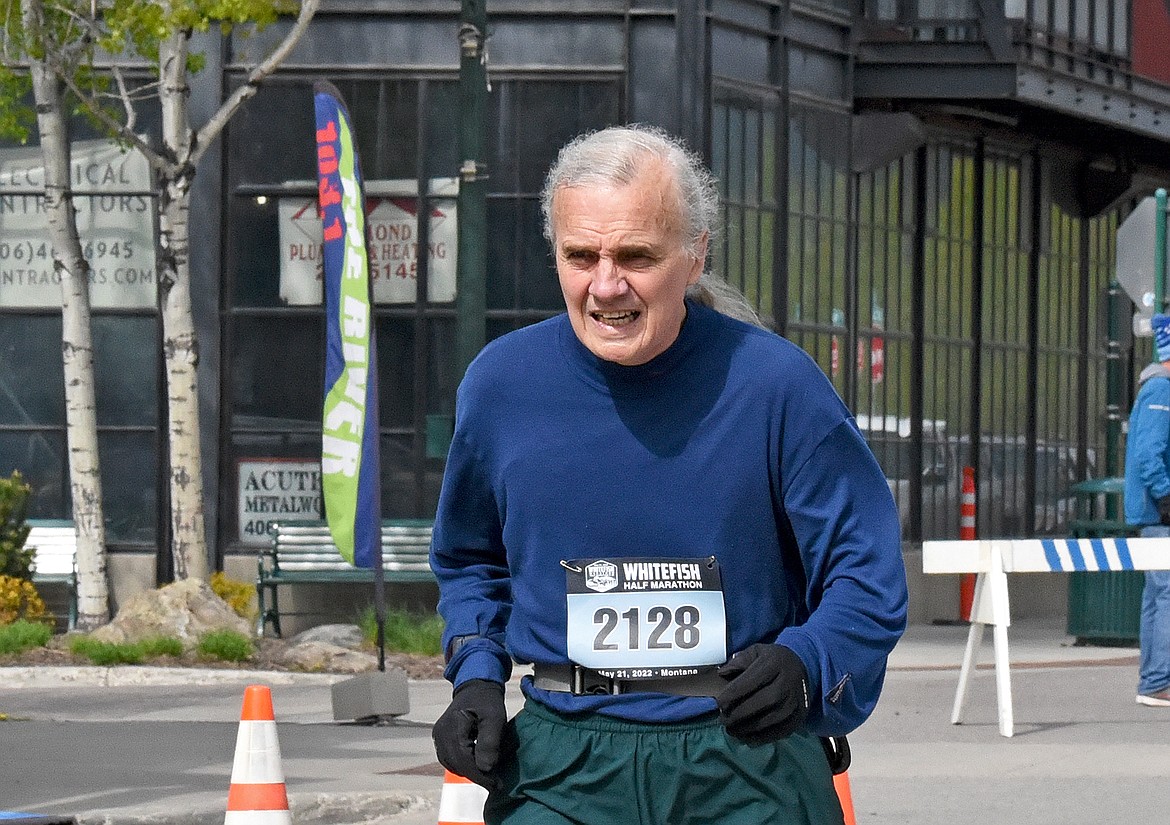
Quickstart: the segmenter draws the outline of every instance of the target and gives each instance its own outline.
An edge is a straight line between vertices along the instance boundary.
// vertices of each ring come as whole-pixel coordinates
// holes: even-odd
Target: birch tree
[[[89,631],[109,621],[109,606],[104,524],[97,433],[92,342],[88,285],[90,270],[80,241],[71,189],[71,159],[69,125],[64,90],[55,61],[68,60],[69,49],[60,48],[66,41],[77,41],[83,32],[67,18],[47,19],[41,0],[25,0],[20,7],[19,21],[10,17],[4,31],[4,76],[0,98],[8,115],[0,131],[27,138],[28,111],[16,101],[26,93],[22,79],[28,79],[35,105],[35,120],[40,135],[44,174],[44,204],[52,250],[53,267],[60,280],[62,292],[62,346],[66,416],[66,434],[73,519],[77,532],[78,600],[78,628]],[[27,59],[27,76],[10,71]],[[46,43],[59,47],[48,50]]]
[[[82,85],[76,72],[64,72],[59,76],[85,109],[114,135],[143,152],[154,171],[158,185],[157,213],[158,223],[157,267],[167,391],[172,550],[176,578],[207,579],[209,569],[204,520],[202,469],[196,371],[199,353],[191,302],[188,221],[191,188],[198,163],[232,117],[282,63],[304,33],[317,10],[320,0],[303,0],[299,3],[274,0],[93,0],[93,38],[107,54],[120,56],[107,67],[115,82],[110,88],[128,114],[145,91],[156,95],[161,107],[161,136],[157,147],[136,134],[130,122],[112,117],[108,97]],[[200,56],[191,52],[192,35],[217,27],[226,33],[234,28],[259,29],[274,23],[283,12],[297,16],[284,37],[204,123],[194,126],[188,106],[191,79],[201,65]],[[153,83],[135,86],[122,76],[126,60],[149,64]]]

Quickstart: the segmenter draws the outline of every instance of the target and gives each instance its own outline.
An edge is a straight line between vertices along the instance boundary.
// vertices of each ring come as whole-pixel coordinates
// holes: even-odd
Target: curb
[[[397,791],[378,793],[302,793],[289,795],[289,806],[293,821],[299,825],[390,825],[408,818],[415,820],[425,814],[434,815],[437,809],[438,788],[434,797]],[[76,825],[222,825],[225,814],[223,806],[177,813],[173,810],[93,811],[75,814]]]
[[[1139,656],[1135,654],[1127,656],[1100,658],[1033,660],[1011,661],[1009,666],[1013,670],[1100,667],[1114,667],[1118,666],[1135,667],[1139,664]],[[901,664],[888,666],[888,672],[910,672],[961,671],[961,664]],[[995,662],[979,662],[974,667],[977,671],[994,670]]]
[[[353,674],[323,673],[305,673],[265,670],[201,669],[132,665],[114,666],[90,666],[0,667],[0,683],[7,688],[30,688],[56,686],[96,686],[105,687],[227,684],[259,681],[269,684],[313,684],[328,685],[352,677]]]

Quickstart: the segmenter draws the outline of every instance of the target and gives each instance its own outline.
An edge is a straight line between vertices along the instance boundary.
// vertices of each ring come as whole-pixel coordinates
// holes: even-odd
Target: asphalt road
[[[1057,825],[1162,821],[1170,807],[1170,710],[1135,705],[1136,650],[1076,647],[1052,625],[1012,625],[1014,737],[999,736],[993,671],[981,668],[972,683],[964,725],[949,724],[966,628],[912,628],[892,659],[885,692],[872,718],[850,737],[854,761],[849,773],[858,825]],[[26,682],[0,671],[0,709],[10,720],[0,723],[0,809],[76,815],[86,825],[205,824],[222,822],[244,681],[229,684],[100,686]],[[429,728],[450,695],[444,682],[411,682],[411,713],[391,725],[375,727],[333,722],[328,679],[272,686],[283,764],[296,823],[434,825],[442,778],[431,748]],[[514,683],[509,696],[514,710],[518,705]]]

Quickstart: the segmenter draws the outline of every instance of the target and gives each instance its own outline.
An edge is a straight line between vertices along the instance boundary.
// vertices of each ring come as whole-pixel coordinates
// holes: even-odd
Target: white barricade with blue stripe
[[[969,633],[951,719],[953,724],[960,724],[968,686],[985,626],[993,625],[995,664],[1000,733],[1007,737],[1013,736],[1013,724],[1007,632],[1011,620],[1006,573],[1099,571],[1170,570],[1170,540],[1163,538],[1118,538],[1008,539],[953,541],[929,541],[923,543],[923,571],[928,574],[977,573]]]

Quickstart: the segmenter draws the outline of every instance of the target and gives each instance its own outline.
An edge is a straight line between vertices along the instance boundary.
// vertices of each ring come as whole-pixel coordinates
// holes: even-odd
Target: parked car
[[[1095,451],[1089,450],[1086,468],[1077,468],[1077,446],[1066,443],[1037,442],[1032,518],[1028,518],[1027,462],[1030,449],[1025,438],[986,435],[980,441],[978,464],[975,468],[977,532],[983,537],[1021,537],[1031,535],[1066,535],[1077,504],[1071,488],[1078,481],[1095,475]],[[910,511],[911,479],[916,472],[922,480],[922,538],[958,538],[963,466],[969,460],[968,437],[949,435],[945,420],[924,420],[922,463],[914,461],[908,417],[859,415],[856,420],[884,470],[900,514],[905,535]]]

